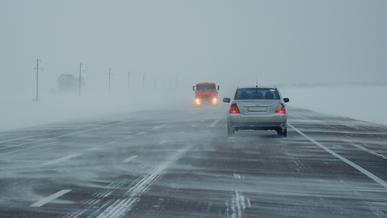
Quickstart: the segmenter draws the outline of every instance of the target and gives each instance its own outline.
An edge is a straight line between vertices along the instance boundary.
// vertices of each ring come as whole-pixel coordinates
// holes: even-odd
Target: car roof
[[[256,89],[254,88],[263,89],[278,89],[274,87],[238,87],[238,89]]]
[[[213,85],[217,83],[212,82],[199,82],[201,83],[197,83],[197,85]]]

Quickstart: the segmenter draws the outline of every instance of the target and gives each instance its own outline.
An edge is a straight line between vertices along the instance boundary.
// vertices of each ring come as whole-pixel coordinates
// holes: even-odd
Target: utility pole
[[[130,87],[130,80],[131,72],[128,72],[127,76],[128,74],[128,90]]]
[[[176,75],[175,82],[175,88],[178,88],[179,84],[179,77],[180,76]]]
[[[144,89],[145,81],[145,75],[143,73],[142,80],[142,86]]]
[[[79,91],[78,89],[79,93],[79,96],[81,96],[82,82],[82,63],[80,63],[79,68],[79,82],[78,80],[79,85],[78,83],[79,87],[78,85]]]
[[[38,102],[39,100],[39,64],[40,60],[38,57],[36,60],[36,92],[35,101]]]
[[[258,73],[256,76],[256,88],[258,88]]]
[[[110,93],[111,90],[111,68],[109,68],[108,77],[108,89]]]

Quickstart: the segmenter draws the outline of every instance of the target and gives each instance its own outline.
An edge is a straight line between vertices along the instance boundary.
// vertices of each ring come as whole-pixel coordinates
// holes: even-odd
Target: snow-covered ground
[[[283,95],[289,97],[292,101],[288,104],[295,107],[300,107],[310,109],[319,112],[343,116],[376,123],[387,125],[387,100],[386,96],[387,90],[387,86],[334,86],[330,87],[311,87],[289,88],[282,88],[281,91]]]
[[[161,91],[149,90],[148,91],[131,89],[124,92],[123,90],[109,93],[105,92],[95,93],[83,93],[81,97],[76,93],[69,93],[65,94],[55,93],[42,93],[39,102],[33,102],[33,94],[24,93],[4,96],[0,96],[0,131],[20,128],[56,122],[69,121],[75,121],[81,119],[92,119],[97,117],[101,119],[115,114],[142,110],[161,109],[169,107],[172,102],[176,106],[175,99],[177,95],[175,90],[165,90]]]

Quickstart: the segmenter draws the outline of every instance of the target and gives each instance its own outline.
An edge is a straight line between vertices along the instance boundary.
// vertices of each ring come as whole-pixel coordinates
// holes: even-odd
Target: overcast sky
[[[351,81],[387,81],[387,0],[293,0],[242,1],[214,0],[141,0],[137,1],[121,0],[62,0],[0,0],[0,82],[2,93],[33,88],[33,76],[35,58],[40,56],[44,70],[42,77],[47,87],[55,87],[56,78],[62,73],[75,73],[81,60],[85,65],[86,81],[101,81],[105,79],[108,67],[112,67],[115,79],[125,78],[126,72],[131,71],[135,76],[145,73],[147,77],[160,78],[173,78],[177,75],[187,83],[204,80],[242,83],[253,82],[258,77],[260,83],[281,83]]]

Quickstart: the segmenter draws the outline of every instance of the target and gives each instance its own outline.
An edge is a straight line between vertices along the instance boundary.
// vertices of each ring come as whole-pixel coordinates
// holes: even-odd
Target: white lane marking
[[[131,156],[127,158],[122,161],[123,163],[127,163],[137,158],[138,156],[139,155],[134,155],[132,156]]]
[[[82,153],[74,153],[76,154],[71,154],[58,159],[56,159],[49,161],[45,163],[42,164],[44,165],[50,165],[55,164],[71,159],[76,157],[82,155]]]
[[[232,212],[231,217],[234,218],[241,218],[243,214],[243,212],[246,208],[247,207],[246,204],[248,205],[248,204],[244,195],[239,192],[239,191],[236,190],[235,189],[233,198],[231,200],[231,210]]]
[[[151,185],[156,181],[163,172],[165,170],[173,164],[185,154],[188,150],[190,146],[178,150],[178,152],[171,157],[165,162],[160,165],[149,174],[142,179],[127,191],[128,199],[121,199],[117,200],[103,211],[96,217],[101,218],[105,218],[105,217],[109,218],[122,217],[126,212],[130,211],[133,207],[139,200],[142,194],[146,192]]]
[[[66,189],[59,191],[53,194],[38,201],[30,205],[30,207],[40,207],[50,202],[51,201],[56,199],[72,191],[71,189]]]
[[[246,208],[251,207],[251,203],[249,198],[247,198],[241,193],[237,190],[235,188],[233,198],[232,196],[230,204],[232,213],[231,216],[233,218],[241,218],[243,214],[243,212]],[[239,174],[234,172],[233,175],[234,178],[240,180],[242,179],[242,176]],[[228,203],[226,203],[226,204],[228,208]],[[228,215],[228,211],[227,213],[227,217],[229,217]]]
[[[160,129],[166,127],[166,124],[162,124],[162,125],[155,126],[151,129],[154,130]]]
[[[298,133],[316,145],[332,155],[333,156],[339,159],[350,166],[357,170],[377,183],[387,189],[387,183],[383,180],[357,164],[353,162],[338,154],[332,150],[328,148],[322,144],[318,142],[312,138],[305,134],[301,131],[292,125],[293,124],[288,123],[288,127],[289,126]]]
[[[233,176],[233,177],[237,179],[241,179],[241,178],[240,174],[238,174],[234,173]]]
[[[141,131],[143,132],[139,132],[135,135],[145,135],[147,133],[145,132]]]
[[[251,206],[251,202],[249,197],[246,198],[247,207],[250,208]]]
[[[208,127],[213,128],[222,120],[219,119],[214,121],[210,124],[210,126]]]
[[[367,148],[355,143],[352,141],[343,140],[343,141],[348,143],[353,146],[357,148],[373,155],[383,158],[383,159],[387,159],[387,157],[383,155],[369,149],[367,149]]]
[[[166,144],[170,141],[164,139],[162,140],[157,144],[162,145]]]

